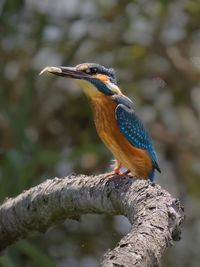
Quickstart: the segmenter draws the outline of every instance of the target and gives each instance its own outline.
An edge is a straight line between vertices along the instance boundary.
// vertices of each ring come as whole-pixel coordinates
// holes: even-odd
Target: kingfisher
[[[112,172],[108,173],[105,177],[110,177],[115,174],[122,175],[130,173],[138,179],[149,179],[153,182],[155,175],[155,170],[161,172],[158,162],[157,156],[150,136],[143,123],[136,114],[133,103],[128,97],[123,94],[118,85],[115,72],[113,68],[108,68],[95,63],[83,63],[73,67],[67,67],[63,66],[55,67],[45,67],[40,73],[48,72],[60,76],[74,79],[79,85],[89,99],[92,107],[96,129],[99,136],[110,151],[111,151],[115,158],[115,164]],[[122,171],[124,167],[127,171]]]

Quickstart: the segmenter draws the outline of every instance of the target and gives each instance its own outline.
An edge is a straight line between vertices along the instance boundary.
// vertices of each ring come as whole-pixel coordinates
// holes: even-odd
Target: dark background
[[[116,69],[120,86],[125,94],[133,99],[137,111],[151,133],[158,153],[162,174],[157,175],[156,181],[176,197],[180,198],[185,207],[186,217],[182,239],[164,255],[162,266],[191,267],[200,266],[200,122],[200,1],[186,0],[165,1],[145,0],[132,1],[102,0],[67,0],[25,0],[0,0],[0,80],[0,200],[3,201],[5,197],[15,196],[24,190],[54,176],[62,177],[72,172],[90,174],[100,173],[108,171],[112,156],[101,142],[96,133],[87,99],[73,81],[49,75],[37,76],[41,69],[48,65],[62,65],[71,66],[84,62],[96,62]],[[0,259],[0,266],[9,267],[35,266],[44,267],[50,266],[96,267],[107,249],[112,248],[129,229],[130,225],[124,217],[120,216],[115,217],[88,215],[82,217],[80,222],[68,220],[64,223],[51,229],[44,235],[28,241],[21,241],[9,248]]]

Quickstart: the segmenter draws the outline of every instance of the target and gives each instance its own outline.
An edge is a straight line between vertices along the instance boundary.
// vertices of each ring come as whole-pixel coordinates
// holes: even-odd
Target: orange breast
[[[91,99],[94,114],[94,118],[97,131],[100,137],[105,144],[111,151],[118,161],[125,167],[130,170],[132,174],[142,179],[147,179],[149,174],[152,169],[152,163],[150,158],[148,154],[145,150],[139,149],[130,144],[129,142],[120,131],[115,118],[115,109],[117,105],[113,99],[100,93],[99,96]]]

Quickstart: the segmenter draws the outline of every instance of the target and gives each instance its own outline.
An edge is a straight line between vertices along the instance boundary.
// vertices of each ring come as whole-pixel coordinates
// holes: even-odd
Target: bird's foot
[[[101,179],[101,180],[105,180],[114,176],[118,176],[119,174],[119,172],[117,172],[113,170],[113,171],[106,173]]]
[[[127,171],[121,172],[119,174],[120,176],[124,176],[130,173],[132,171],[129,170],[125,170]]]
[[[111,178],[115,179],[120,176],[121,177],[126,175],[131,172],[129,171],[131,170],[127,170],[123,172],[120,172],[120,168],[117,168],[112,171],[105,174],[101,179],[101,181],[103,181],[107,179],[111,179]]]

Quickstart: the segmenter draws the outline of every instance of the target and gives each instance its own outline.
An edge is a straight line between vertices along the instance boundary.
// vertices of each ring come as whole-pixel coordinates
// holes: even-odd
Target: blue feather
[[[88,80],[101,92],[106,95],[110,96],[114,94],[102,81],[96,78],[87,78],[87,80]]]
[[[132,145],[136,147],[147,151],[151,159],[153,164],[153,168],[152,173],[149,174],[149,179],[153,181],[154,175],[154,169],[157,169],[160,173],[160,169],[159,167],[156,153],[154,148],[152,142],[151,138],[144,126],[141,120],[138,118],[133,109],[133,105],[132,101],[128,98],[124,96],[113,96],[113,97],[118,104],[115,111],[116,119],[119,127],[124,136],[125,136]]]

